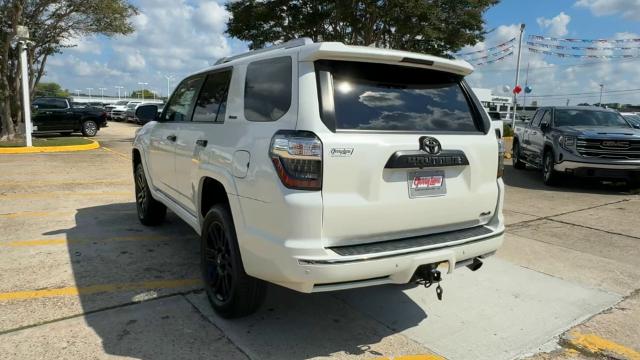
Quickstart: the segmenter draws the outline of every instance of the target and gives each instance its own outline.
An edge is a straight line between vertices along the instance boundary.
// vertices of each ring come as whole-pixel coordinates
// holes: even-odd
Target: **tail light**
[[[498,139],[498,145],[499,149],[498,154],[498,161],[497,178],[501,178],[503,176],[504,172],[504,162],[505,148],[505,144],[503,139]]]
[[[311,132],[305,131],[297,131],[283,130],[277,132],[272,139],[270,150],[270,156],[275,167],[277,173],[284,186],[291,189],[312,190],[320,190],[322,187],[322,144],[319,138]]]

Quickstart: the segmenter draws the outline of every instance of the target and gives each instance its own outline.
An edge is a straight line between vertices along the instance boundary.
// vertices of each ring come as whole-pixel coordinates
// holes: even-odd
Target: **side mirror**
[[[549,123],[542,123],[540,126],[540,127],[543,132],[547,132],[550,128],[550,127]]]
[[[156,120],[158,117],[158,105],[148,104],[150,105],[142,105],[137,108],[135,112],[135,116],[139,119],[142,124],[146,124],[148,122]]]

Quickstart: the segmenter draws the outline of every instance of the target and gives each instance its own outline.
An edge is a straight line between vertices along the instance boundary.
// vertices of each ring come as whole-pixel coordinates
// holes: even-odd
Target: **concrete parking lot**
[[[444,301],[438,302],[433,288],[384,286],[332,293],[304,295],[271,285],[266,304],[254,316],[234,321],[222,320],[212,312],[201,289],[199,278],[199,245],[197,235],[172,213],[164,225],[154,229],[141,226],[136,218],[131,171],[130,148],[136,125],[113,123],[99,133],[100,149],[83,152],[0,156],[0,357],[6,359],[57,358],[97,358],[182,359],[209,358],[232,359],[378,358],[415,359],[607,358],[640,359],[640,195],[623,185],[575,181],[557,189],[544,186],[538,171],[506,169],[506,216],[508,228],[504,247],[476,273],[461,269],[443,279]]]

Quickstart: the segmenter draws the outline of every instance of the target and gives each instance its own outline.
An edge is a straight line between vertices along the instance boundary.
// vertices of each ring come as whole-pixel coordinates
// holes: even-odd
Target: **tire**
[[[512,150],[513,156],[512,155],[513,161],[513,167],[516,169],[524,169],[526,168],[526,164],[521,160],[520,147],[519,143],[514,141]]]
[[[555,171],[553,167],[555,162],[553,150],[548,150],[544,152],[543,163],[543,179],[545,184],[549,186],[555,186],[559,185],[560,181],[560,174],[556,171]]]
[[[87,120],[82,123],[82,134],[87,137],[93,137],[97,134],[98,130],[98,126],[96,122],[92,120]]]
[[[246,316],[255,312],[264,301],[266,293],[266,282],[247,275],[243,267],[232,217],[227,207],[219,204],[213,206],[206,215],[203,224],[201,239],[201,269],[204,286],[212,307],[221,317],[230,319]]]
[[[153,198],[146,179],[142,163],[138,163],[136,166],[134,175],[136,202],[137,212],[139,220],[143,225],[150,226],[156,226],[161,224],[164,220],[166,216],[166,206]]]

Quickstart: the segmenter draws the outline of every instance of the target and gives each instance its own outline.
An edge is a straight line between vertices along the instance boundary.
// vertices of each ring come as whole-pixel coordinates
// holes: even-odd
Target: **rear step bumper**
[[[405,284],[409,282],[419,266],[427,264],[441,264],[445,267],[443,272],[452,273],[455,268],[468,265],[474,258],[481,258],[494,254],[503,242],[503,231],[493,232],[487,235],[466,239],[454,244],[450,242],[424,247],[406,249],[402,252],[383,252],[353,256],[341,256],[332,251],[326,250],[334,254],[328,258],[311,260],[298,257],[293,259],[295,263],[287,261],[279,262],[280,274],[262,278],[266,280],[304,293],[330,291],[385,284]]]

